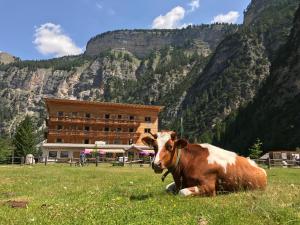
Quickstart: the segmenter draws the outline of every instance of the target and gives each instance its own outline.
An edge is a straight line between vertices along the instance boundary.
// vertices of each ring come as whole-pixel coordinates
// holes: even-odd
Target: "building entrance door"
[[[80,158],[80,151],[76,151],[74,152],[73,153],[73,158]]]

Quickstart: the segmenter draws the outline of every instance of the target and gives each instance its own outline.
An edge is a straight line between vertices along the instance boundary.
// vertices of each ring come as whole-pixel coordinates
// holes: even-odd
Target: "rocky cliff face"
[[[7,64],[12,63],[18,60],[17,58],[9,54],[4,52],[0,52],[0,64]]]
[[[297,9],[300,2],[299,0],[252,0],[248,7],[245,11],[244,18],[244,26],[253,31],[259,34],[261,40],[265,46],[269,57],[272,61],[276,57],[276,53],[281,46],[285,43],[288,36],[292,27],[292,23],[296,9]]]
[[[192,26],[179,30],[175,29],[169,30],[122,30],[104,33],[93,38],[87,43],[86,51],[85,54],[91,56],[96,56],[111,49],[124,49],[130,52],[140,58],[143,58],[147,56],[155,50],[159,50],[170,45],[179,47],[183,46],[191,41],[197,41],[197,40],[205,42],[213,50],[221,40],[228,34],[236,31],[239,26],[222,24],[211,25]]]
[[[227,37],[217,48],[216,51],[203,71],[198,77],[193,85],[188,91],[182,105],[182,117],[185,118],[184,123],[185,129],[188,136],[192,136],[196,132],[202,141],[212,141],[205,138],[208,132],[229,115],[240,107],[247,104],[255,96],[263,81],[268,77],[270,64],[265,53],[264,47],[255,34],[240,32]],[[192,132],[189,135],[188,131]]]

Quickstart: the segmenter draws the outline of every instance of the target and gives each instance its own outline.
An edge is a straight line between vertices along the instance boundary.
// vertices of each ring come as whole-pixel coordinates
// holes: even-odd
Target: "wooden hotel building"
[[[80,150],[90,148],[114,149],[118,147],[119,151],[123,149],[125,151],[131,148],[127,146],[135,146],[135,149],[146,149],[141,140],[145,135],[149,135],[149,132],[156,133],[158,130],[158,115],[162,108],[161,106],[116,103],[59,99],[47,98],[45,100],[48,116],[46,120],[47,130],[45,134],[46,140],[42,146],[44,156],[53,157],[79,157]],[[101,143],[100,146],[96,146],[95,143]]]

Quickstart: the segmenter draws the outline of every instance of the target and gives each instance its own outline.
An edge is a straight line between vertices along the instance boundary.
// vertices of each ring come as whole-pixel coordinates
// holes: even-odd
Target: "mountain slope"
[[[9,54],[4,52],[0,52],[0,64],[8,64],[14,62],[18,60],[17,58]]]
[[[239,32],[228,37],[217,47],[216,51],[202,73],[198,77],[194,84],[189,90],[183,102],[183,108],[182,117],[185,118],[184,122],[185,134],[199,138],[203,141],[211,141],[204,138],[207,132],[213,129],[214,126],[220,122],[233,111],[237,110],[240,106],[244,105],[254,97],[261,84],[269,74],[269,62],[266,57],[264,47],[259,41],[255,34],[250,34],[247,32]]]
[[[254,98],[264,81],[269,75],[269,68],[273,60],[274,54],[282,44],[286,42],[291,27],[293,22],[293,15],[300,0],[252,0],[245,13],[245,20],[243,26],[235,33],[226,37],[219,45],[216,49],[210,61],[206,66],[203,72],[199,73],[195,82],[188,91],[182,102],[180,116],[184,117],[184,134],[193,140],[210,142],[214,139],[219,139],[221,122],[228,116],[240,108],[246,106]],[[174,127],[178,129],[178,121]]]
[[[85,55],[72,57],[65,57],[51,60],[33,61],[22,61],[0,66],[0,102],[1,106],[0,113],[0,128],[3,133],[11,132],[16,124],[24,117],[24,112],[34,115],[39,121],[39,125],[43,125],[43,119],[45,111],[42,99],[45,97],[52,97],[78,99],[119,102],[150,104],[159,104],[167,93],[172,92],[177,85],[189,77],[189,73],[195,64],[204,61],[209,56],[210,50],[208,46],[202,42],[197,41],[188,43],[183,47],[175,47],[169,46],[159,51],[155,51],[148,57],[141,60],[136,57],[131,53],[123,49],[111,50],[101,54],[97,57],[89,57]],[[170,106],[170,110],[177,107]],[[175,100],[172,104],[176,104]],[[168,113],[167,109],[164,113]]]
[[[272,60],[276,57],[276,53],[281,46],[286,43],[286,41],[290,33],[295,12],[298,7],[300,0],[252,0],[251,2],[245,11],[244,16],[244,27],[246,27],[259,35],[261,40],[266,48],[268,56]]]
[[[260,138],[264,144],[264,149],[292,149],[300,146],[300,113],[300,57],[300,6],[295,16],[293,29],[289,37],[287,44],[278,52],[278,56],[272,65],[271,74],[254,101],[236,115],[236,118],[231,120],[228,124],[222,137],[220,143],[232,149],[235,148],[243,149],[245,154],[250,145],[254,142],[256,138]]]

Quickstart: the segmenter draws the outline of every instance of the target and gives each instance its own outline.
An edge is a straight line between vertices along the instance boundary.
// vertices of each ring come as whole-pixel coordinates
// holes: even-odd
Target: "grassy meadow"
[[[267,171],[269,184],[266,191],[244,192],[218,196],[211,198],[190,197],[186,198],[169,194],[164,191],[167,184],[171,182],[171,175],[162,183],[159,175],[154,174],[150,168],[128,167],[112,167],[108,165],[81,167],[70,167],[66,165],[36,165],[34,166],[0,166],[0,224],[6,225],[13,224],[124,224],[198,224],[202,225],[211,224],[233,224],[296,225],[300,225],[300,169],[286,169],[280,168]],[[13,208],[7,204],[9,200],[29,201],[26,208]]]

